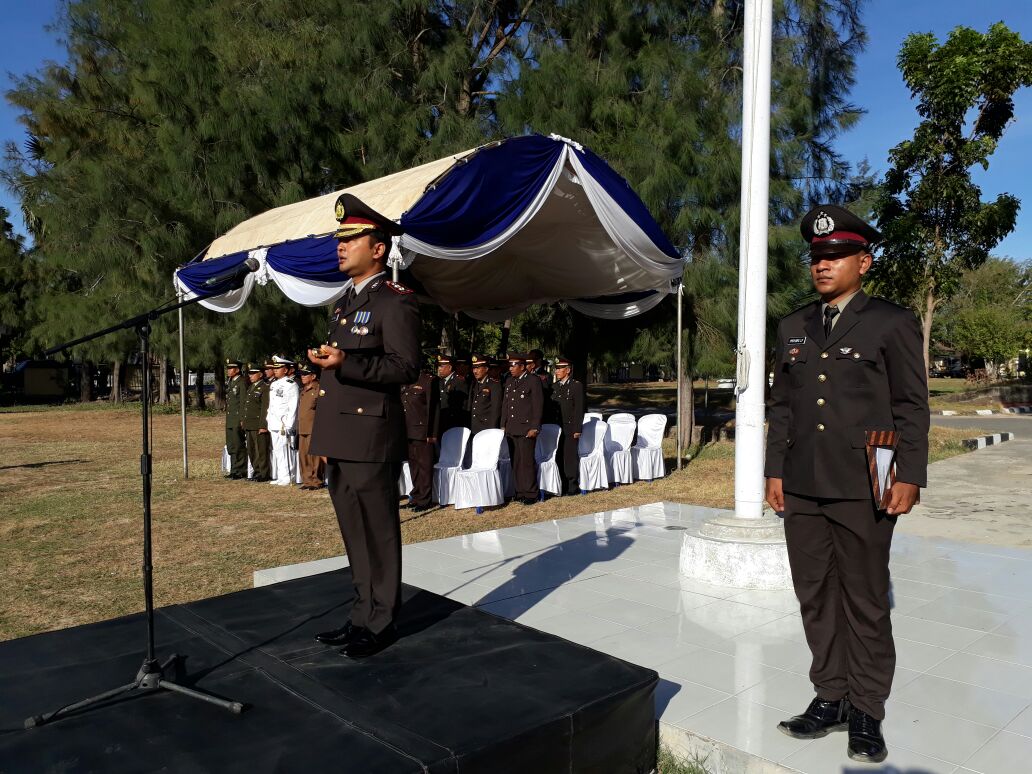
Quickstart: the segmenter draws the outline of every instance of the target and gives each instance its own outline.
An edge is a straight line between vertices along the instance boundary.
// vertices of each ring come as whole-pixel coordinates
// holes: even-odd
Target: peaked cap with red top
[[[849,211],[839,206],[827,204],[814,207],[802,219],[800,229],[803,237],[810,245],[810,256],[850,254],[860,250],[870,250],[882,240],[882,235],[874,228]]]

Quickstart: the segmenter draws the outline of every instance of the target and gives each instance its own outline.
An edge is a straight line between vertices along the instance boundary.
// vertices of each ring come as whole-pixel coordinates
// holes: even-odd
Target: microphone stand
[[[123,695],[169,691],[217,706],[239,715],[245,708],[242,703],[217,697],[176,682],[171,675],[176,675],[183,658],[174,653],[161,662],[157,657],[155,647],[151,523],[152,460],[150,440],[150,393],[149,346],[152,321],[167,313],[198,302],[213,294],[199,296],[168,306],[159,307],[88,335],[46,350],[47,356],[121,330],[135,330],[138,336],[142,368],[144,375],[141,394],[142,446],[140,469],[142,483],[143,523],[143,579],[147,634],[145,658],[133,681],[96,695],[26,719],[24,723],[25,728],[34,728]],[[244,279],[240,277],[228,290],[238,288]],[[181,374],[181,389],[185,389],[185,374]]]

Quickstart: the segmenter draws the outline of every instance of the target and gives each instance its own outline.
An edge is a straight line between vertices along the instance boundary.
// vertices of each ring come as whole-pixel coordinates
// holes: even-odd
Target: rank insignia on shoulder
[[[850,354],[853,350],[852,347],[840,347],[839,352],[844,355]]]
[[[788,345],[805,344],[806,340],[805,336],[801,337],[794,337],[788,339]]]
[[[399,283],[392,281],[387,281],[386,283],[387,287],[396,293],[404,295],[408,294],[412,294],[414,291],[410,289]]]

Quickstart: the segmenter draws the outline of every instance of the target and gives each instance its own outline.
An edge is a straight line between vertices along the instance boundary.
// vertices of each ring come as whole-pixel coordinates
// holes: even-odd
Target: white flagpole
[[[762,517],[763,499],[764,424],[766,308],[769,196],[772,0],[751,0],[745,3],[742,177],[739,278],[738,356],[735,461],[735,511],[738,518],[757,519]]]

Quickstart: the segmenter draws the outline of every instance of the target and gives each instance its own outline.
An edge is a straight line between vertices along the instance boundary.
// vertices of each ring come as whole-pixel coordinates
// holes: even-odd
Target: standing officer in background
[[[276,363],[270,358],[264,362],[263,369],[263,379],[267,384],[271,384],[276,378],[275,370],[276,368]]]
[[[527,373],[525,369],[526,357],[521,354],[510,354],[508,358],[510,377],[505,386],[502,415],[502,427],[509,442],[517,497],[524,505],[531,505],[537,502],[539,494],[535,464],[536,438],[540,430],[544,405],[544,397],[540,379]]]
[[[269,388],[263,378],[263,369],[255,363],[247,370],[250,383],[244,396],[241,424],[246,436],[246,448],[253,473],[252,481],[265,482],[270,481],[270,442],[267,424],[267,417],[269,402]]]
[[[241,374],[241,364],[236,361],[227,361],[226,366],[226,446],[230,462],[230,468],[226,478],[235,479],[247,479],[247,458],[246,435],[242,425],[242,413],[247,386],[247,382]]]
[[[274,373],[276,378],[269,388],[269,402],[267,422],[271,437],[273,462],[272,467],[274,479],[270,482],[274,485],[291,486],[296,478],[295,458],[299,388],[296,382],[288,373],[294,365],[293,361],[275,354],[271,360],[275,364]]]
[[[474,380],[470,390],[469,407],[470,418],[468,423],[473,436],[485,429],[495,429],[500,427],[503,394],[501,384],[497,381],[490,378],[488,374],[489,362],[487,358],[483,356],[474,355],[472,359],[472,369]]]
[[[551,391],[552,413],[562,430],[559,440],[559,448],[557,456],[565,483],[565,494],[577,494],[579,490],[579,457],[578,446],[583,424],[585,408],[585,394],[584,385],[571,377],[571,364],[567,358],[560,356],[555,360],[555,373],[556,381]]]
[[[314,371],[307,364],[300,364],[295,371],[300,375],[301,385],[298,406],[298,427],[299,449],[298,459],[300,468],[303,490],[316,490],[324,487],[325,464],[320,456],[312,455],[310,451],[311,435],[314,423],[317,402],[320,392],[320,384]]]
[[[401,388],[401,401],[404,409],[408,443],[407,454],[412,482],[411,505],[415,511],[422,512],[431,508],[433,472],[435,444],[438,436],[440,392],[438,379],[426,371],[421,371],[417,381]]]
[[[766,502],[783,514],[790,565],[812,659],[810,677],[817,695],[803,714],[782,722],[778,728],[791,737],[810,739],[848,728],[847,753],[852,760],[880,763],[887,754],[881,726],[895,668],[895,653],[891,629],[889,559],[891,538],[897,517],[910,511],[926,483],[929,412],[921,330],[913,312],[862,292],[861,283],[872,262],[871,249],[882,235],[848,211],[829,204],[812,209],[802,220],[801,231],[810,246],[810,274],[820,299],[788,315],[779,323],[774,381],[767,406]],[[885,511],[873,501],[865,444],[867,430],[895,430],[899,435],[895,456],[896,476]]]
[[[440,435],[443,436],[446,431],[454,427],[468,427],[467,403],[468,399],[468,387],[465,379],[458,374],[455,367],[457,358],[442,354],[437,357],[437,369],[440,382]]]
[[[320,643],[344,646],[340,652],[351,659],[372,656],[397,641],[395,622],[401,599],[401,542],[397,483],[407,447],[405,419],[400,396],[402,386],[414,382],[419,374],[419,312],[412,291],[387,279],[385,270],[393,236],[401,235],[400,227],[348,193],[337,199],[335,214],[340,225],[336,233],[339,270],[351,278],[353,285],[336,308],[330,321],[327,344],[309,351],[309,359],[322,369],[322,396],[318,402],[310,452],[327,458],[329,489],[350,564],[355,596],[349,620],[342,628],[316,635]]]

